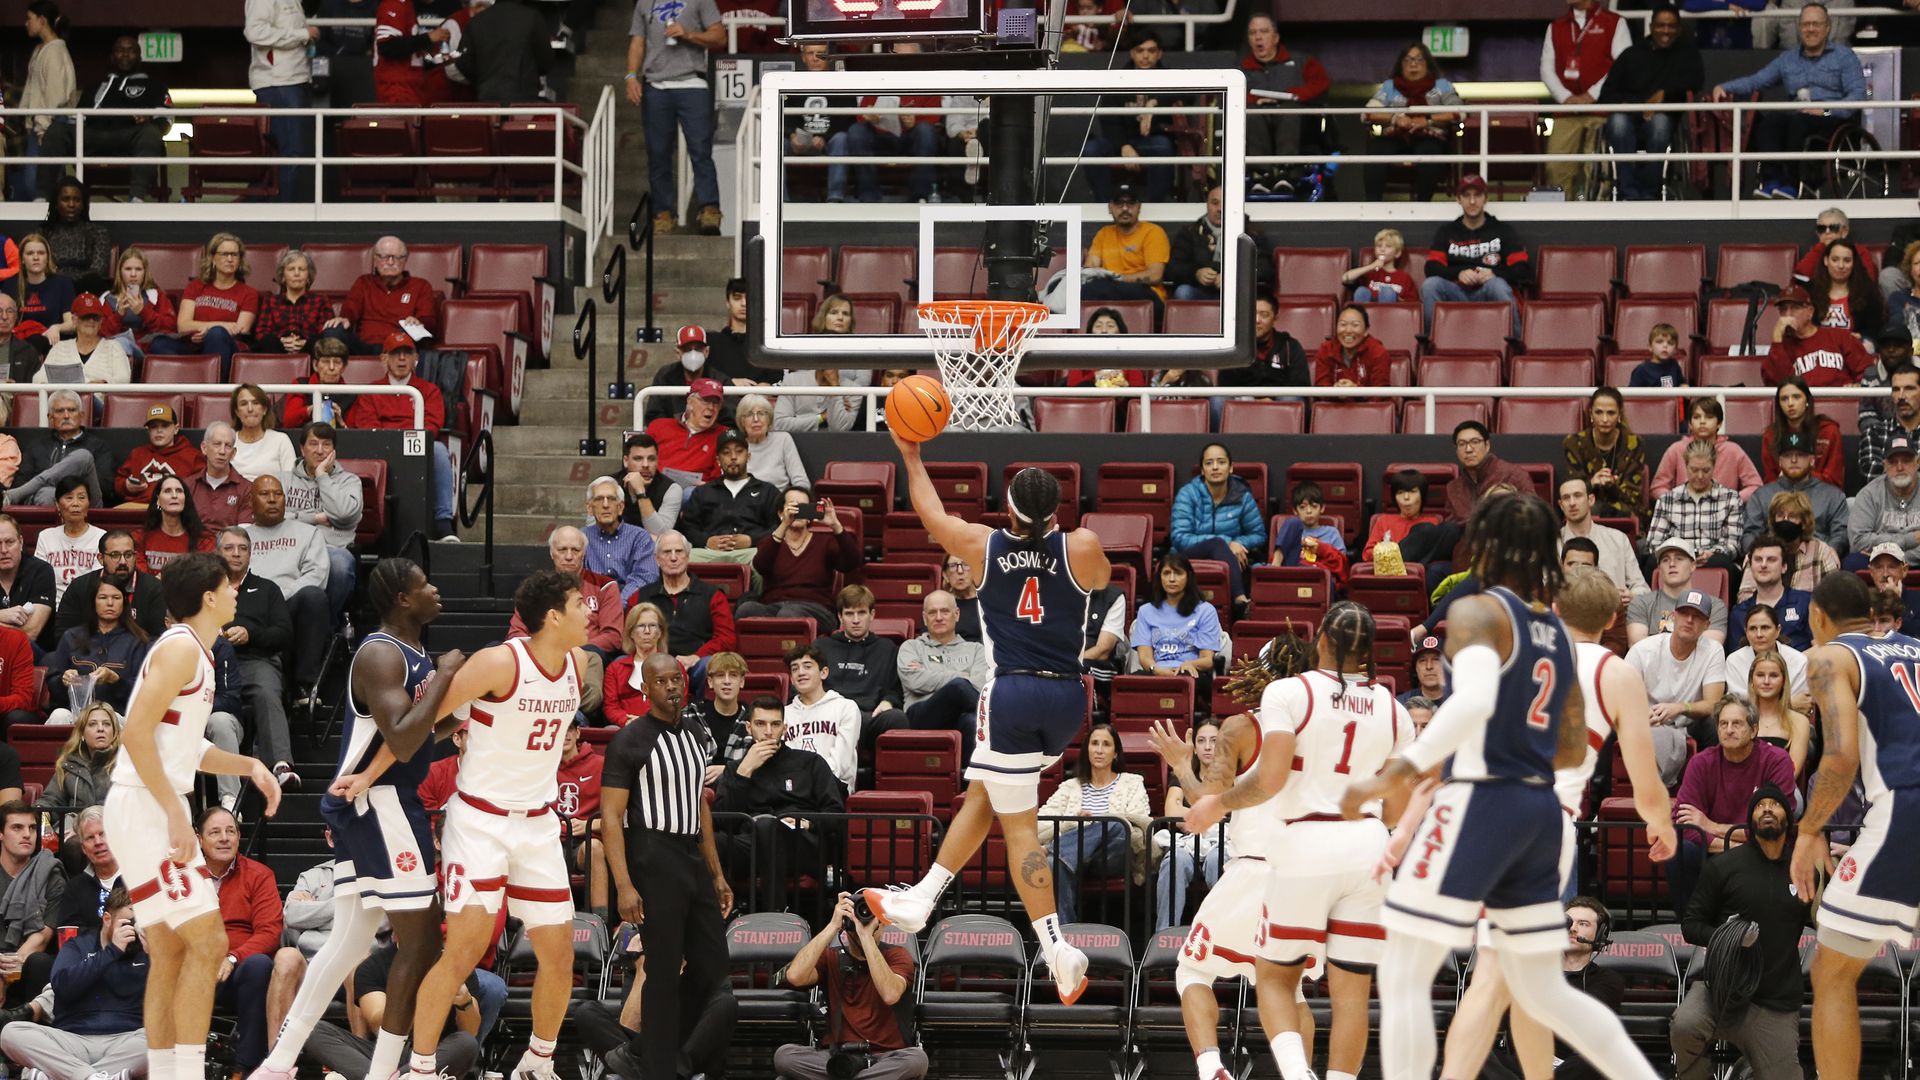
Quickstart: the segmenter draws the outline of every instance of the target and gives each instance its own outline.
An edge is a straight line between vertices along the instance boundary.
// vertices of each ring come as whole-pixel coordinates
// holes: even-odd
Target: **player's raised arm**
[[[399,645],[389,642],[385,648],[366,648],[354,659],[352,694],[365,704],[387,747],[391,747],[397,760],[410,760],[432,733],[434,722],[452,683],[466,657],[456,649],[440,656],[434,673],[424,685],[421,697],[416,703],[406,691],[406,664]]]
[[[1075,579],[1088,591],[1103,588],[1111,582],[1111,564],[1097,534],[1086,528],[1077,528],[1068,534],[1066,548]]]
[[[142,783],[166,813],[171,857],[177,864],[186,866],[198,843],[183,804],[168,796],[174,791],[159,754],[156,731],[179,688],[193,678],[199,666],[195,645],[180,636],[156,646],[146,661],[145,678],[140,680],[139,692],[130,703],[121,742]]]
[[[1648,827],[1653,861],[1663,861],[1677,850],[1670,797],[1660,777],[1650,734],[1649,708],[1643,681],[1636,671],[1623,662],[1613,659],[1601,664],[1599,687],[1611,714],[1608,718],[1615,732],[1616,752],[1620,755],[1631,780],[1636,811]]]
[[[950,553],[965,560],[975,571],[976,581],[985,558],[987,540],[993,530],[984,524],[972,523],[947,513],[921,459],[921,444],[904,439],[898,432],[892,432],[893,441],[903,460],[911,505],[932,539]]]

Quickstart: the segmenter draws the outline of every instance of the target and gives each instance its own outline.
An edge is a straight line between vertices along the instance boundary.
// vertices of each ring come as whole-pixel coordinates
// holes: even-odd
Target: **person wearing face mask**
[[[1791,568],[1789,579],[1792,587],[1810,592],[1824,576],[1841,568],[1841,561],[1835,550],[1818,536],[1811,502],[1804,491],[1781,491],[1774,494],[1767,507],[1767,520],[1772,521],[1771,532],[1788,543]],[[1749,579],[1741,582],[1736,599],[1744,599],[1752,593],[1755,584]]]
[[[1779,478],[1761,487],[1745,504],[1742,527],[1743,541],[1749,543],[1763,531],[1774,496],[1783,493],[1800,493],[1806,497],[1812,511],[1815,534],[1841,555],[1849,549],[1847,499],[1840,488],[1814,473],[1815,453],[1814,439],[1803,433],[1793,432],[1784,436],[1778,447]]]
[[[664,364],[653,377],[650,386],[689,389],[694,380],[708,376],[706,370],[711,353],[707,331],[699,325],[688,324],[679,328],[677,339],[678,363]],[[657,419],[674,417],[682,402],[682,398],[663,396],[648,399],[644,414],[645,421],[650,424]],[[724,426],[734,426],[734,402],[723,400],[718,421]]]

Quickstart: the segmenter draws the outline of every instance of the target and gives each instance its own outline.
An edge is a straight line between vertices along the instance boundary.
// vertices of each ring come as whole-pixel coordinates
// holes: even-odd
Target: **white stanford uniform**
[[[503,695],[473,701],[466,745],[458,773],[457,794],[447,805],[442,847],[444,909],[451,914],[475,903],[496,913],[504,893],[511,914],[531,926],[563,924],[572,920],[573,904],[563,847],[556,841],[552,805],[558,795],[557,775],[566,729],[579,707],[580,680],[571,651],[557,674],[544,671],[530,652],[530,638],[505,642],[517,665],[513,686]]]
[[[138,672],[129,701],[137,701],[155,654],[166,642],[186,639],[198,654],[194,676],[175,696],[155,729],[154,741],[170,790],[156,793],[145,787],[124,745],[119,751],[111,774],[112,785],[104,804],[103,823],[123,872],[139,920],[164,923],[175,928],[200,915],[218,911],[218,891],[204,872],[204,858],[196,843],[185,867],[172,862],[163,800],[172,800],[187,812],[184,794],[192,789],[202,756],[212,745],[203,735],[213,708],[216,679],[212,658],[189,627],[175,624],[155,640]]]
[[[1369,968],[1377,964],[1386,936],[1379,919],[1386,886],[1373,880],[1373,873],[1388,846],[1388,832],[1375,805],[1360,820],[1343,820],[1340,800],[1353,779],[1373,776],[1414,736],[1411,718],[1386,686],[1317,669],[1267,686],[1260,713],[1263,733],[1293,732],[1296,753],[1286,785],[1272,800],[1284,824],[1271,850],[1275,868],[1268,878],[1258,953],[1266,960],[1287,965],[1323,958],[1349,967]]]
[[[1234,853],[1218,880],[1208,892],[1195,916],[1179,960],[1180,969],[1214,979],[1241,977],[1252,979],[1268,878],[1273,869],[1268,858],[1283,826],[1278,799],[1271,799],[1255,807],[1234,811],[1226,823],[1228,849]],[[1237,775],[1244,776],[1257,766],[1259,751],[1257,742],[1255,756],[1244,764]]]

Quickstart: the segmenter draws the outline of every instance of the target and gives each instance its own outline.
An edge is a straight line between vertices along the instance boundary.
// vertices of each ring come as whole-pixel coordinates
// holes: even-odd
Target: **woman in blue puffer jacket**
[[[1213,443],[1203,448],[1199,475],[1178,490],[1173,504],[1169,540],[1170,548],[1192,559],[1218,560],[1228,565],[1231,592],[1237,606],[1247,598],[1248,566],[1265,560],[1266,524],[1263,511],[1245,482],[1233,474],[1231,454],[1223,444]]]

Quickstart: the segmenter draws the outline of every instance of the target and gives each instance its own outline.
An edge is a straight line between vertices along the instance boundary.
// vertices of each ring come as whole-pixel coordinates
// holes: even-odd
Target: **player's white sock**
[[[176,1045],[173,1049],[174,1062],[173,1067],[176,1080],[203,1080],[206,1069],[206,1047],[203,1043],[195,1045]]]
[[[387,1080],[399,1071],[399,1066],[407,1044],[407,1035],[387,1032],[382,1026],[378,1031],[369,1067],[367,1080]]]
[[[1032,922],[1037,937],[1040,954],[1051,963],[1055,950],[1064,940],[1060,927],[1059,915],[1055,912]]]
[[[437,1054],[433,1053],[423,1054],[415,1050],[410,1056],[410,1072],[416,1077],[431,1077],[437,1075]]]
[[[528,1051],[542,1058],[552,1058],[556,1048],[556,1041],[535,1036],[529,1037]]]
[[[1218,1073],[1224,1066],[1217,1047],[1197,1052],[1196,1057],[1197,1074],[1200,1080],[1215,1080]]]
[[[175,1080],[173,1047],[158,1049],[149,1047],[146,1053],[148,1068],[148,1080]]]
[[[954,879],[954,874],[935,862],[921,880],[911,887],[910,891],[928,902],[937,902],[946,889]]]
[[[1271,1041],[1271,1045],[1277,1067],[1284,1080],[1310,1080],[1311,1074],[1301,1035],[1297,1032],[1283,1031]]]

